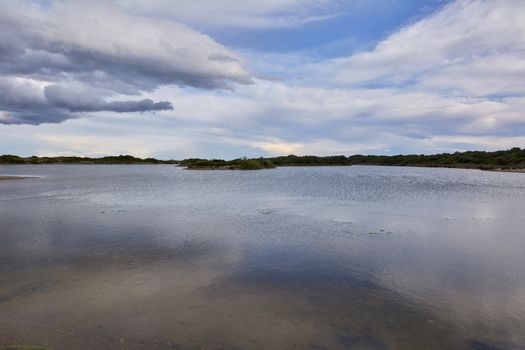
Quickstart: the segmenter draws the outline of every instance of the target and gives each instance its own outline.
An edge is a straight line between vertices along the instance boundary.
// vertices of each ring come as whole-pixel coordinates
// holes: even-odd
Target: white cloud
[[[386,153],[416,150],[420,152],[451,151],[458,149],[492,149],[503,148],[521,141],[516,135],[523,126],[522,110],[525,104],[525,98],[511,97],[495,100],[438,95],[430,92],[406,91],[395,89],[336,89],[290,86],[285,82],[255,80],[255,84],[240,88],[235,92],[220,93],[206,92],[195,93],[180,89],[165,88],[156,92],[151,98],[164,98],[170,95],[178,102],[176,111],[158,114],[159,118],[175,121],[196,131],[203,129],[220,128],[221,132],[208,134],[208,138],[215,142],[259,149],[269,154],[313,154]]]
[[[131,12],[166,18],[171,18],[193,24],[258,28],[289,27],[333,18],[338,15],[341,4],[341,0],[246,0],[242,1],[232,0],[199,0],[198,4],[192,0],[178,0],[175,5],[174,1],[164,0],[142,1],[138,0],[118,0],[119,4]]]
[[[47,86],[45,97],[41,102],[44,108],[36,111],[23,104],[14,105],[12,102],[23,97],[6,96],[6,90],[0,90],[0,101],[9,100],[10,104],[0,104],[0,109],[14,116],[13,123],[28,123],[59,122],[77,116],[71,112],[102,110],[125,111],[161,110],[170,108],[169,102],[137,101],[119,101],[117,109],[104,99],[118,94],[135,95],[169,84],[207,89],[222,88],[231,88],[233,83],[246,84],[251,83],[251,77],[239,56],[207,36],[198,32],[183,24],[169,20],[153,19],[129,14],[113,4],[103,1],[86,2],[82,1],[53,1],[49,7],[41,7],[31,2],[8,2],[3,5],[0,15],[0,74],[7,77],[31,79]],[[53,103],[66,100],[70,101],[95,102],[94,106],[83,103],[82,107]],[[20,91],[18,83],[8,91]],[[57,96],[57,91],[67,92],[68,96]],[[47,90],[55,92],[51,100]]]
[[[395,85],[403,87],[414,85],[427,89],[435,89],[445,93],[473,96],[520,93],[524,93],[525,66],[522,61],[525,54],[525,2],[518,0],[460,0],[446,6],[441,10],[432,15],[405,27],[380,42],[373,50],[326,62],[312,67],[313,71],[329,80],[346,85]]]

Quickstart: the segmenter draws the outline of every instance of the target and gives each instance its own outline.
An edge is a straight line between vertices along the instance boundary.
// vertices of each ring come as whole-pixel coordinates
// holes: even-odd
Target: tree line
[[[387,155],[375,155],[329,156],[325,157],[313,156],[296,156],[294,155],[265,158],[271,161],[278,166],[320,166],[333,165],[337,166],[350,165],[369,165],[402,166],[441,167],[460,168],[491,169],[521,169],[525,168],[525,149],[521,149],[517,147],[509,150],[504,150],[491,152],[479,151],[472,151],[426,155],[421,154],[385,156]]]
[[[35,156],[27,157],[21,157],[14,155],[0,155],[0,164],[177,164],[179,161],[169,160],[160,160],[153,158],[139,158],[129,155],[110,156],[97,158],[70,156],[46,157],[39,157]]]
[[[276,166],[338,166],[361,165],[408,166],[437,167],[484,169],[525,169],[525,150],[517,147],[511,149],[491,152],[479,151],[472,151],[427,155],[419,154],[386,156],[388,155],[356,155],[316,156],[310,155],[302,156],[290,155],[286,156],[251,158],[240,158],[232,160],[190,158],[182,161],[172,160],[160,160],[153,158],[139,158],[128,155],[111,156],[98,158],[80,157],[20,157],[13,155],[0,155],[0,164],[179,164],[191,169],[239,169],[243,170],[272,168]]]

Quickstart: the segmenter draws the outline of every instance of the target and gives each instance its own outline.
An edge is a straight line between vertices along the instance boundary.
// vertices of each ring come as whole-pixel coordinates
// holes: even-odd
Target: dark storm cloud
[[[170,21],[154,20],[126,13],[121,9],[106,2],[96,1],[90,3],[77,1],[53,3],[50,7],[42,8],[30,2],[7,2],[0,15],[0,123],[35,124],[60,122],[67,119],[78,117],[78,113],[109,111],[121,113],[172,110],[172,104],[167,101],[156,102],[149,99],[118,101],[107,100],[118,95],[140,96],[164,85],[189,86],[204,89],[220,89],[231,88],[232,83],[246,84],[251,82],[251,77],[234,54],[207,36],[196,32],[187,26]]]
[[[99,111],[105,110],[122,113],[125,112],[141,112],[152,111],[173,110],[173,107],[171,103],[166,101],[159,102],[155,102],[149,99],[145,99],[138,101],[118,101],[106,103],[100,106],[98,110]],[[97,109],[93,109],[92,111],[97,111]]]
[[[44,95],[48,104],[53,107],[66,109],[72,112],[86,112],[109,111],[121,113],[124,112],[140,112],[153,111],[172,110],[174,106],[169,102],[155,102],[149,99],[145,99],[137,101],[117,101],[107,102],[101,97],[110,92],[99,89],[94,89],[80,84],[70,85],[55,84],[44,87]]]
[[[81,83],[57,84],[48,85],[42,89],[31,80],[16,78],[0,78],[0,105],[4,112],[0,118],[0,123],[7,124],[27,124],[58,123],[65,120],[78,117],[77,113],[97,112],[104,111],[122,113],[173,110],[172,104],[166,101],[156,102],[149,99],[120,101],[106,101],[104,97],[112,95],[112,91],[94,88]]]

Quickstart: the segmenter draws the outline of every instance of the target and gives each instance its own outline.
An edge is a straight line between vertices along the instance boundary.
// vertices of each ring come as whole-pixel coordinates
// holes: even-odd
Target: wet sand
[[[14,180],[25,179],[29,177],[23,176],[10,176],[12,175],[6,176],[4,175],[0,175],[0,180]]]
[[[525,173],[525,169],[495,169],[490,171],[503,172],[520,173]]]
[[[223,278],[223,269],[229,267],[220,251],[211,261],[205,252],[205,263],[196,266],[178,259],[178,264],[161,262],[156,266],[147,266],[132,270],[122,266],[92,268],[82,265],[74,267],[75,274],[63,266],[51,266],[38,270],[45,276],[54,276],[53,281],[45,278],[24,279],[22,283],[9,286],[3,291],[3,318],[0,322],[3,342],[45,345],[54,349],[312,349],[328,348],[333,349],[429,349],[438,344],[447,349],[469,349],[469,344],[464,344],[453,324],[428,312],[403,304],[380,288],[365,288],[349,284],[342,286],[324,286],[313,281],[283,280],[276,279],[269,273],[265,276],[250,276]],[[35,272],[23,269],[22,273],[27,277]],[[214,269],[209,268],[210,262],[218,263]],[[418,335],[412,333],[416,328]]]

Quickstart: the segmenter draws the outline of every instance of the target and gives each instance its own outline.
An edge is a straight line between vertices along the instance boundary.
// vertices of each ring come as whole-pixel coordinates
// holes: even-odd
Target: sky
[[[96,156],[123,154],[164,159],[253,157],[293,154],[337,155],[366,154],[428,154],[469,150],[494,150],[525,146],[525,1],[521,0],[207,0],[67,0],[2,0],[0,15],[0,154],[51,156],[65,155]]]

